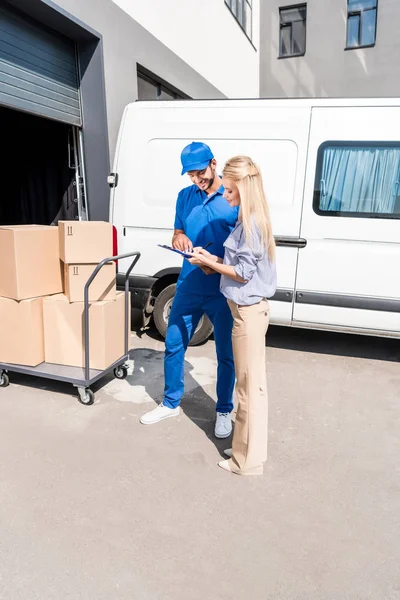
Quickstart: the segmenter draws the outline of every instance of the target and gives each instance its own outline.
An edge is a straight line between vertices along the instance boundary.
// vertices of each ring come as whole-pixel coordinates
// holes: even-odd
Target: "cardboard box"
[[[28,366],[36,366],[44,361],[44,342],[43,319],[42,304],[44,299],[40,298],[18,301],[2,297],[0,297],[0,320],[2,328],[0,338],[0,362],[16,364],[20,364]]]
[[[70,265],[64,264],[64,291],[70,302],[84,302],[84,289],[85,285],[95,268],[95,264],[81,265]],[[116,298],[116,264],[113,262],[102,267],[89,287],[89,301],[93,302],[105,300],[112,300]]]
[[[45,358],[46,362],[80,367],[84,367],[84,302],[70,303],[65,295],[61,294],[43,299],[45,350]],[[117,292],[115,300],[92,303],[89,308],[90,368],[104,370],[125,354],[125,296],[123,292]]]
[[[86,221],[60,221],[58,225],[59,229],[59,247],[60,257],[63,262],[67,264],[79,264],[98,263],[105,259],[113,255],[113,238],[112,225],[106,222]]]
[[[53,226],[24,225],[22,226],[0,226],[0,296],[17,300],[32,298],[53,294],[57,294],[63,291],[62,278],[62,271],[59,254],[58,228]]]

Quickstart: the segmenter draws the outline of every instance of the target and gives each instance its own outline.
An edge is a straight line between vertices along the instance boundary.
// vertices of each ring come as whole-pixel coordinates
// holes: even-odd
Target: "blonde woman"
[[[221,291],[228,301],[234,320],[232,336],[236,377],[236,392],[238,405],[232,447],[225,452],[231,458],[218,463],[221,468],[240,475],[262,475],[263,465],[267,458],[268,410],[265,357],[265,337],[269,323],[269,306],[267,298],[273,296],[276,290],[275,246],[270,217],[260,171],[249,157],[237,156],[228,161],[223,170],[224,197],[231,206],[240,206],[239,218],[235,228],[225,242],[225,253],[223,258],[213,255],[201,248],[195,248],[190,263],[208,267],[221,274]]]

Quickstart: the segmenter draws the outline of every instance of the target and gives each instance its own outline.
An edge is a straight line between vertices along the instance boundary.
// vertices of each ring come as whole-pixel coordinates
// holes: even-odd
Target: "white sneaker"
[[[162,420],[174,417],[179,416],[180,412],[180,408],[178,407],[174,409],[165,406],[162,402],[161,404],[154,409],[144,415],[140,418],[140,422],[145,425],[155,424]]]
[[[232,422],[230,417],[230,413],[221,413],[217,412],[215,427],[215,436],[220,439],[226,438],[230,436],[232,432]]]
[[[224,454],[230,458],[232,457],[232,448],[227,448],[229,449],[224,450]]]

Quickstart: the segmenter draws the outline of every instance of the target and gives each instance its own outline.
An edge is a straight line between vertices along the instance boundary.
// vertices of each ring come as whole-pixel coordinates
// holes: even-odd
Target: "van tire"
[[[156,298],[154,306],[153,315],[154,322],[157,329],[161,336],[165,338],[168,325],[168,317],[176,290],[176,284],[172,284],[163,289]],[[213,327],[208,317],[204,314],[195,333],[189,343],[190,346],[200,345],[206,342],[209,338],[213,331]]]

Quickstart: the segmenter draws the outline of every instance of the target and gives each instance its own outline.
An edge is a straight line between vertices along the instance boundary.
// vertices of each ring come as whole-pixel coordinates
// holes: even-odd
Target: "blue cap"
[[[190,171],[202,171],[207,167],[214,156],[209,146],[204,143],[198,142],[193,142],[185,147],[181,153],[182,171],[182,175]]]

